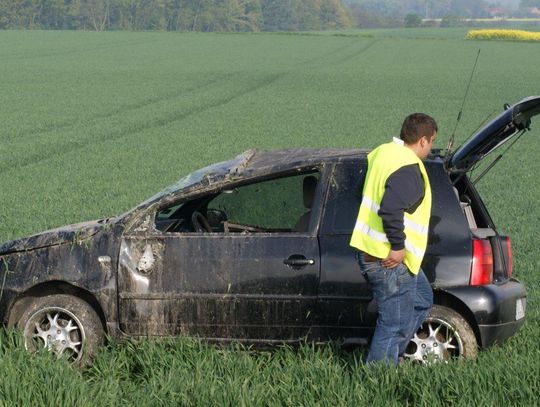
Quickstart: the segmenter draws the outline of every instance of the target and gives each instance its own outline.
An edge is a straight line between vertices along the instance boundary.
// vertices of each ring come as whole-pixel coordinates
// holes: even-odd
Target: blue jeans
[[[422,270],[416,275],[412,274],[403,263],[392,269],[385,268],[380,262],[365,262],[362,253],[358,251],[357,258],[362,273],[371,286],[378,308],[378,318],[367,359],[367,363],[381,361],[390,364],[398,365],[399,356],[404,353],[409,342],[430,312],[433,304],[433,293],[430,285]]]

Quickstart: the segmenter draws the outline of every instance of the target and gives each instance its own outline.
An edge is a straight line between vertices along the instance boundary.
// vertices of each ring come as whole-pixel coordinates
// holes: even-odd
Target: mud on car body
[[[348,244],[360,202],[368,150],[346,149],[291,149],[271,152],[248,151],[231,160],[202,168],[122,216],[69,226],[6,243],[0,247],[0,316],[6,326],[22,329],[29,350],[42,345],[81,364],[88,360],[107,335],[133,337],[191,335],[218,341],[238,340],[253,343],[278,343],[308,340],[367,344],[376,323],[376,308],[369,285],[358,270],[353,250]],[[526,295],[524,286],[512,276],[511,240],[498,232],[468,173],[488,153],[528,129],[531,117],[540,113],[540,97],[530,97],[508,107],[453,154],[435,150],[425,163],[433,191],[433,204],[428,249],[422,266],[433,287],[436,307],[408,346],[407,355],[414,360],[474,357],[478,347],[486,347],[509,338],[522,326],[525,317]]]

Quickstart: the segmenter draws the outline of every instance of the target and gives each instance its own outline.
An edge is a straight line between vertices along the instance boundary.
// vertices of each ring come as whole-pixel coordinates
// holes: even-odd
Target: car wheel
[[[24,343],[27,350],[34,351],[40,347],[45,348],[53,352],[59,357],[65,357],[74,364],[81,365],[88,363],[104,340],[104,330],[101,321],[94,309],[86,302],[74,296],[61,294],[32,298],[27,305],[15,326],[23,331]]]
[[[477,343],[475,335],[469,324],[460,314],[449,308],[438,305],[434,305],[430,314],[426,320],[415,334],[408,346],[404,355],[407,359],[423,363],[446,361],[456,358],[466,358],[471,359],[476,357],[477,353]]]

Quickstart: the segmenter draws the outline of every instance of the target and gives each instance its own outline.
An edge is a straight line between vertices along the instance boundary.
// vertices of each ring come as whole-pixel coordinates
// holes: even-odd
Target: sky
[[[488,3],[499,3],[504,6],[508,6],[513,8],[517,8],[519,6],[520,0],[490,0],[492,1],[488,1]]]

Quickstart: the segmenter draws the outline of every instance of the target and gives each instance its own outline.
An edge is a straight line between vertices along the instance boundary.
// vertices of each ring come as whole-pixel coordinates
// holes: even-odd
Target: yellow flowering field
[[[465,38],[468,39],[493,40],[501,40],[524,41],[540,41],[540,32],[534,32],[522,30],[504,29],[482,29],[480,30],[473,30],[469,31]]]

